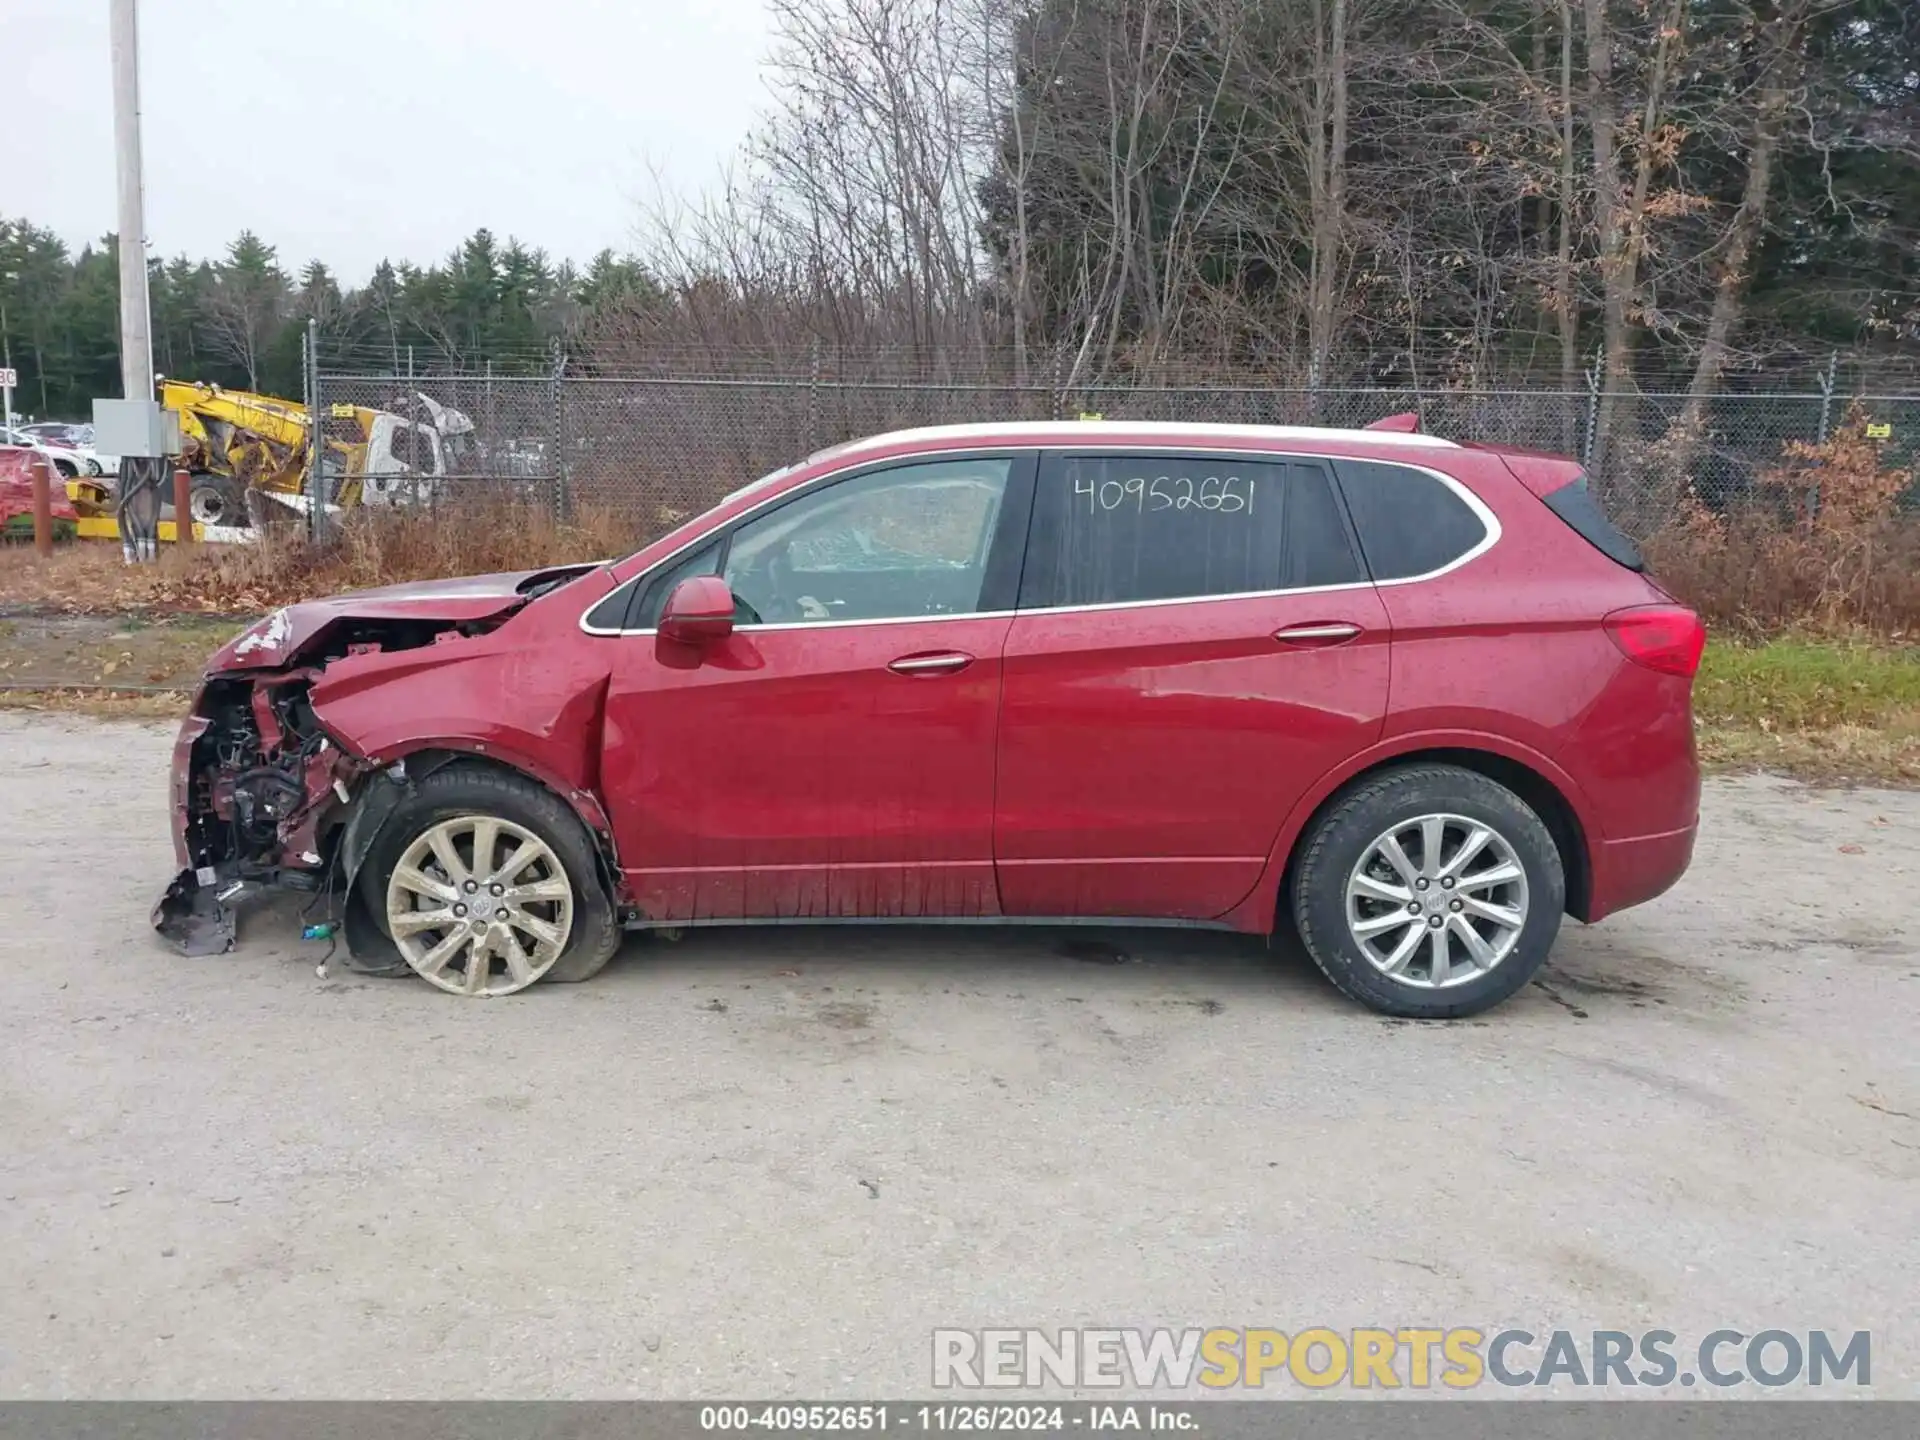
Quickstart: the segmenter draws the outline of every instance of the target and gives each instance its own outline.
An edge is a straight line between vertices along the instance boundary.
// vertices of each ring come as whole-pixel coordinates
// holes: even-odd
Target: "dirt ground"
[[[410,982],[315,974],[325,945],[301,942],[290,910],[250,916],[237,954],[190,961],[162,950],[146,920],[171,867],[164,804],[168,727],[0,714],[0,873],[6,874],[6,1042],[0,1045],[0,1397],[900,1396],[928,1394],[932,1327],[1126,1325],[1665,1327],[1693,1340],[1718,1327],[1872,1330],[1874,1394],[1920,1397],[1920,1249],[1913,1242],[1920,1159],[1920,793],[1815,790],[1760,776],[1710,781],[1697,867],[1674,894],[1590,930],[1570,924],[1542,981],[1482,1020],[1433,1026],[1383,1021],[1339,999],[1292,948],[1208,933],[919,929],[707,930],[676,944],[636,941],[597,982],[467,1003]]]
[[[44,684],[51,688],[67,685],[166,686],[190,691],[209,655],[249,623],[248,619],[188,616],[89,615],[18,611],[0,614],[0,685],[11,687]],[[177,708],[185,710],[184,694]]]

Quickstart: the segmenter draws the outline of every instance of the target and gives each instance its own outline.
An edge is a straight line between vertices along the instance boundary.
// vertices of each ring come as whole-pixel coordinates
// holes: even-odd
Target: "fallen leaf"
[[[1864,846],[1849,843],[1839,846],[1840,853],[1857,855],[1866,853]]]

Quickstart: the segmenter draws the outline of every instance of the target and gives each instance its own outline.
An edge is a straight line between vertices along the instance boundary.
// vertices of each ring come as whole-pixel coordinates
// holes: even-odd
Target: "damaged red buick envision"
[[[239,896],[274,885],[313,892],[342,927],[353,966],[482,996],[594,975],[630,929],[819,920],[1173,923],[1266,933],[1290,924],[1334,985],[1381,1012],[1429,1018],[1475,1014],[1514,993],[1543,964],[1565,913],[1590,922],[1663,893],[1689,864],[1699,808],[1690,693],[1705,637],[1700,621],[1645,576],[1635,548],[1605,520],[1573,461],[1413,433],[1400,421],[1365,431],[1101,422],[961,427],[894,433],[839,447],[755,482],[625,561],[372,591],[288,606],[214,655],[177,745],[171,781],[179,873],[154,916],[160,931],[194,954],[231,948]]]

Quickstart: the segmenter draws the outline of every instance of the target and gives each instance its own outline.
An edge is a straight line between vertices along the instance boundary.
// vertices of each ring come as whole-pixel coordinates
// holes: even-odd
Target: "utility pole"
[[[178,452],[178,437],[168,435],[156,400],[152,357],[144,215],[138,63],[137,0],[109,0],[117,185],[120,340],[123,398],[119,405],[95,398],[96,441],[123,456],[117,486],[116,520],[128,564],[157,559],[158,527],[170,465],[169,454]],[[176,516],[176,525],[190,524],[187,516]]]
[[[11,431],[13,424],[13,391],[15,376],[11,358],[10,333],[4,300],[0,300],[0,346],[5,350],[0,356],[0,389],[4,394],[4,426]],[[0,276],[0,279],[10,280],[12,276]]]
[[[118,211],[121,356],[123,395],[127,400],[153,400],[154,392],[145,232],[138,65],[137,0],[110,0]]]

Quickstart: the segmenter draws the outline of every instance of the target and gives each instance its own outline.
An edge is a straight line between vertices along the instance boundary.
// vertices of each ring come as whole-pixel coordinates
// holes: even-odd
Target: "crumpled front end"
[[[156,930],[185,955],[209,955],[231,950],[236,939],[235,906],[249,895],[276,888],[318,892],[326,883],[338,834],[357,784],[373,766],[347,751],[321,728],[307,699],[313,672],[298,670],[217,675],[205,682],[176,742],[170,778],[175,856],[179,870],[152,914]]]
[[[409,762],[420,779],[452,754],[402,759],[411,746],[378,745],[379,721],[427,708],[426,732],[433,735],[434,674],[455,669],[528,604],[604,567],[580,565],[396,586],[302,602],[268,614],[210,658],[204,682],[176,742],[170,780],[177,873],[152,915],[161,936],[188,954],[221,953],[235,943],[234,909],[241,901],[271,888],[314,893],[316,909],[344,935],[353,967],[367,973],[392,973],[398,954],[354,901],[354,878],[408,780]],[[345,723],[338,716],[343,689],[359,697]]]

